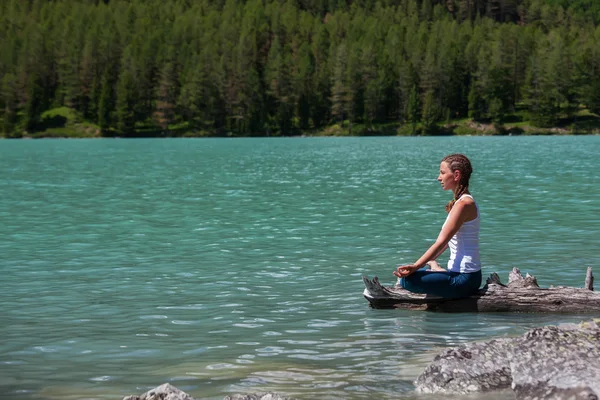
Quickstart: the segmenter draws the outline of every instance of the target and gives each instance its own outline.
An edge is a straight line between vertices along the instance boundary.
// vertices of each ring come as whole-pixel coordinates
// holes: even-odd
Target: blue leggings
[[[482,275],[480,271],[469,273],[462,273],[446,271],[431,271],[422,268],[408,276],[400,279],[400,284],[404,289],[416,293],[429,294],[440,297],[451,298],[466,297],[475,293],[480,287],[482,280]]]

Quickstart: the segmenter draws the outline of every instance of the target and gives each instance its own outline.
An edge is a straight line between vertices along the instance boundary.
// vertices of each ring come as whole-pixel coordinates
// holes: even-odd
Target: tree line
[[[0,2],[0,115],[3,135],[10,138],[41,129],[50,122],[45,111],[68,106],[80,119],[96,124],[104,136],[142,136],[160,132],[165,134],[180,129],[235,136],[292,135],[338,124],[352,131],[352,126],[398,122],[413,133],[433,131],[438,124],[462,118],[497,122],[521,109],[538,126],[552,126],[561,118],[573,116],[584,107],[592,113],[600,111],[600,3],[583,0],[127,0],[8,0]]]

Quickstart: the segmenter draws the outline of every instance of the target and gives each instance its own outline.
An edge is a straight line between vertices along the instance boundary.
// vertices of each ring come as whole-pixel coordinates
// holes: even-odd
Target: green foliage
[[[350,135],[389,134],[440,134],[446,132],[440,125],[468,117],[484,123],[494,123],[500,133],[518,106],[540,127],[569,123],[577,130],[590,130],[595,118],[582,125],[576,118],[581,106],[595,114],[600,108],[600,3],[587,0],[458,0],[450,1],[428,0],[355,1],[319,0],[231,0],[188,2],[177,1],[104,1],[68,0],[23,2],[12,0],[0,3],[0,127],[5,137],[27,135],[90,135],[98,126],[103,135],[141,136],[148,135],[211,135],[216,136],[295,135],[306,131]],[[85,133],[74,125],[90,124]]]
[[[455,127],[453,131],[454,135],[460,136],[464,136],[475,135],[481,134],[481,132],[463,125],[457,127]]]
[[[50,119],[58,117],[62,118],[66,121],[72,121],[74,122],[78,120],[77,112],[72,108],[66,107],[60,107],[45,111],[41,116],[43,120],[46,119]]]
[[[398,136],[414,136],[421,135],[423,131],[422,126],[418,126],[415,124],[410,123],[412,124],[405,124],[399,127],[396,132]]]

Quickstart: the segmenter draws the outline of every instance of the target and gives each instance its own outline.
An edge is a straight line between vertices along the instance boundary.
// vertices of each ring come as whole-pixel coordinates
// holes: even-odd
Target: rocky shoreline
[[[600,393],[600,318],[580,324],[565,324],[531,329],[522,336],[513,338],[493,339],[485,342],[469,343],[442,351],[415,381],[416,392],[426,394],[463,395],[512,389],[517,400],[551,399],[598,400]],[[141,395],[126,397],[122,400],[194,400],[191,396],[175,387],[166,383]],[[276,393],[258,393],[227,396],[223,400],[293,400]]]
[[[417,393],[463,394],[489,392],[495,390],[512,389],[517,399],[598,399],[600,392],[600,319],[578,325],[572,324],[535,328],[516,338],[496,339],[480,343],[470,343],[446,350],[440,353],[417,379],[415,383]]]

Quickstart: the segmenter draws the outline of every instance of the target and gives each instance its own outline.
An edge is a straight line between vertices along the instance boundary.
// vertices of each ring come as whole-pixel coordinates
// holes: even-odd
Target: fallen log
[[[365,287],[363,294],[372,308],[397,308],[401,309],[446,312],[519,312],[542,313],[600,313],[600,293],[593,291],[593,276],[589,267],[584,288],[566,287],[560,287],[540,288],[537,283],[537,279],[529,274],[523,277],[518,268],[513,268],[509,275],[509,281],[508,285],[501,284],[499,276],[493,272],[486,281],[486,285],[471,296],[463,298],[451,299],[410,292],[397,285],[391,286],[382,286],[376,276],[371,280],[363,276]]]

